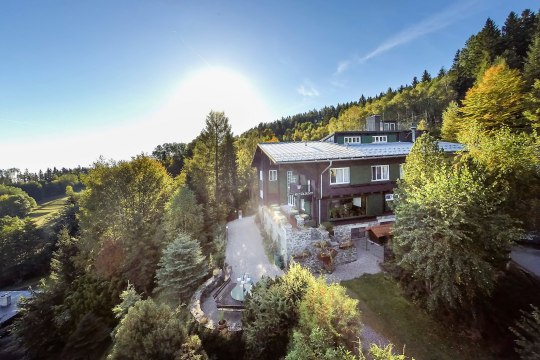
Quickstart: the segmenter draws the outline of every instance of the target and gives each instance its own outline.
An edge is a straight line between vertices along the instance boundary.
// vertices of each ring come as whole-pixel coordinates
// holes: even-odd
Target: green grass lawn
[[[68,197],[63,195],[53,198],[46,199],[46,201],[39,204],[37,208],[32,211],[28,216],[33,219],[36,225],[40,227],[43,227],[49,224],[49,223],[62,209],[66,204]]]
[[[440,360],[449,359],[453,360],[462,359],[493,359],[492,355],[468,338],[454,332],[448,327],[435,320],[422,309],[404,297],[394,280],[381,273],[374,275],[366,274],[359,278],[340,283],[348,289],[351,295],[359,300],[359,307],[362,312],[363,321],[395,344],[397,350],[402,350],[405,345],[405,355],[413,356],[418,360],[436,359]]]

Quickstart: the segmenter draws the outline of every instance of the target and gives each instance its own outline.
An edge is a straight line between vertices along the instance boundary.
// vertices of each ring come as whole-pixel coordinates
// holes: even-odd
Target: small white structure
[[[11,295],[9,294],[3,294],[1,295],[0,296],[0,307],[7,307],[11,305]]]

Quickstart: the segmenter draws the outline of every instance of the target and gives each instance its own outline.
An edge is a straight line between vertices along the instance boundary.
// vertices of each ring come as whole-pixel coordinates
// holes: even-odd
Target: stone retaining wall
[[[192,315],[197,322],[206,328],[212,330],[217,329],[217,324],[210,318],[206,316],[201,308],[201,302],[208,296],[218,287],[224,282],[225,278],[224,272],[221,269],[220,272],[209,279],[198,288],[193,295],[190,301],[189,308]],[[242,331],[241,324],[233,323],[228,325],[228,331]]]

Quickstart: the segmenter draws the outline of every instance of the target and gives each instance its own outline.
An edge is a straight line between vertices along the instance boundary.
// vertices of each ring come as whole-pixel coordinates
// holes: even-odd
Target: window
[[[396,123],[384,123],[384,130],[396,130]]]
[[[365,196],[360,197],[340,199],[331,199],[329,202],[328,214],[330,219],[345,219],[363,216],[367,215],[366,214],[366,205]]]
[[[260,191],[260,198],[263,199],[264,199],[264,196],[262,188]]]
[[[259,172],[259,180],[262,181],[263,181],[263,172],[261,169]]]
[[[373,136],[373,143],[386,143],[387,141],[387,136],[385,135],[381,135],[383,136]]]
[[[377,165],[371,167],[372,175],[372,181],[382,181],[389,180],[389,165]]]
[[[331,168],[330,171],[330,184],[346,184],[350,182],[350,170],[347,166],[346,168]]]
[[[345,136],[344,138],[344,142],[345,144],[352,143],[361,143],[361,137],[359,136]]]
[[[399,178],[402,179],[404,178],[404,164],[402,163],[400,164],[399,165]]]
[[[277,170],[269,170],[269,181],[277,181],[278,177],[277,174]]]

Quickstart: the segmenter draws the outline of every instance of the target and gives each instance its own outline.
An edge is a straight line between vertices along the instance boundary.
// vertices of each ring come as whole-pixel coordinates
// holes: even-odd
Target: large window
[[[345,136],[344,139],[344,143],[361,143],[361,137],[359,136]]]
[[[348,184],[350,181],[350,168],[346,167],[347,168],[331,168],[330,171],[330,184]]]
[[[387,137],[386,135],[382,135],[380,136],[373,136],[373,143],[386,143],[387,141]]]
[[[329,201],[329,219],[344,219],[357,217],[366,215],[366,200],[364,195],[357,197],[353,198],[341,199],[334,199]]]
[[[269,181],[277,181],[278,177],[277,174],[277,170],[269,170]]]
[[[385,181],[389,180],[389,165],[377,165],[371,167],[372,175],[372,181]]]

